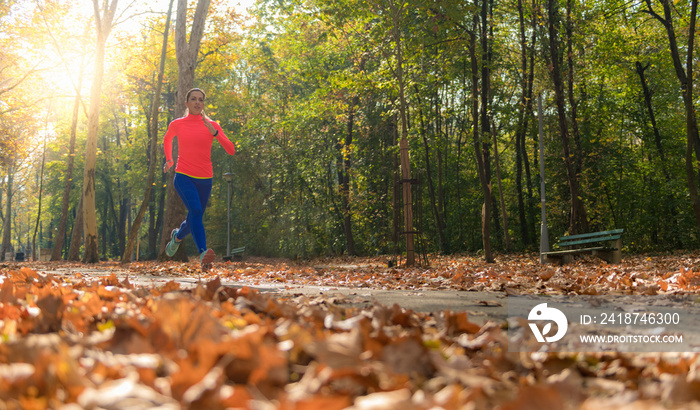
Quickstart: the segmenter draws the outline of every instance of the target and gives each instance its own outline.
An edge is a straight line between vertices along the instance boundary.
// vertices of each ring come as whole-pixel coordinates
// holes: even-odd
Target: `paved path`
[[[249,283],[232,281],[222,281],[223,286],[240,287],[247,286],[266,293],[289,297],[300,296],[334,298],[334,302],[339,306],[356,307],[360,308],[373,306],[375,302],[389,306],[398,305],[421,313],[437,312],[448,310],[459,312],[467,311],[470,321],[482,324],[489,320],[502,322],[507,319],[506,297],[504,293],[442,290],[407,291],[403,290],[379,290],[368,288],[356,288],[317,286],[303,286],[291,284],[267,283],[257,283],[253,286]],[[127,277],[132,284],[139,286],[161,286],[170,281],[175,281],[185,288],[197,286],[198,279],[194,277],[173,276],[150,274],[135,275],[132,271],[112,267],[108,268],[96,266],[66,266],[50,267],[37,270],[40,272],[63,276],[73,276],[80,273],[83,277],[99,277],[114,273],[122,280]]]
[[[679,313],[680,317],[679,323],[665,326],[634,323],[616,331],[618,335],[654,332],[661,334],[682,334],[685,342],[684,351],[700,351],[700,297],[696,295],[676,296],[672,295],[654,296],[629,295],[587,296],[540,296],[528,295],[509,297],[503,292],[479,292],[448,290],[425,290],[417,291],[299,285],[274,283],[249,283],[233,281],[222,281],[223,286],[238,287],[247,286],[265,293],[287,298],[306,297],[310,299],[321,297],[343,307],[370,308],[377,303],[387,306],[398,305],[421,313],[436,313],[448,310],[454,312],[467,312],[468,321],[482,325],[489,321],[528,328],[524,322],[513,322],[514,317],[526,318],[537,304],[546,303],[565,311],[570,328],[582,329],[577,333],[612,334],[614,327],[620,328],[620,319],[640,317],[645,312]],[[86,278],[115,274],[122,280],[127,277],[131,283],[137,286],[161,286],[170,281],[176,281],[183,288],[195,287],[199,280],[195,277],[160,275],[154,272],[140,274],[114,266],[48,265],[46,269],[31,265],[40,272],[63,276],[73,276],[80,274]],[[614,318],[616,323],[601,325],[604,318],[609,321],[610,317]],[[583,323],[584,315],[589,323]]]

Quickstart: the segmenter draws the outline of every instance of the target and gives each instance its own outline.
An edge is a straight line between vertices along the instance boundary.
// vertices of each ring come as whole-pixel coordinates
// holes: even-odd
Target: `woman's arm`
[[[174,163],[172,156],[172,141],[176,134],[174,128],[173,123],[171,123],[168,128],[164,137],[163,144],[166,161],[163,169],[164,173],[167,173]]]
[[[218,123],[210,119],[203,113],[202,114],[203,121],[209,130],[211,135],[216,138],[225,150],[229,155],[235,155],[235,146],[225,135],[223,130]]]
[[[229,140],[224,133],[222,128],[220,127],[218,123],[214,123],[215,127],[219,132],[214,136],[217,140],[229,155],[234,155],[236,151],[234,143]]]

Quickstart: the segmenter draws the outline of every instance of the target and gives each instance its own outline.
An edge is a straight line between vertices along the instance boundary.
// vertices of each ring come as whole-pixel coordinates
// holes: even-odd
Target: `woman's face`
[[[189,96],[186,102],[186,105],[188,109],[190,114],[196,115],[200,115],[202,113],[204,106],[204,96],[202,92],[196,91],[192,91]]]

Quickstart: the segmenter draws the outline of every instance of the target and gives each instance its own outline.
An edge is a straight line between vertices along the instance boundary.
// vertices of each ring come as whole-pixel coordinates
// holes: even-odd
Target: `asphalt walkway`
[[[581,330],[568,333],[604,335],[619,334],[667,335],[668,334],[683,335],[683,349],[674,351],[700,351],[700,297],[696,295],[660,295],[656,296],[624,295],[585,296],[579,295],[507,295],[503,292],[444,290],[424,290],[416,291],[303,285],[257,282],[253,285],[243,282],[223,280],[221,285],[236,288],[248,287],[269,295],[283,298],[305,300],[315,303],[330,303],[340,307],[371,308],[377,304],[388,306],[396,305],[416,312],[438,314],[449,310],[454,313],[466,312],[469,322],[481,325],[491,321],[506,328],[520,327],[526,330],[534,308],[544,302],[564,310],[570,327]],[[146,287],[161,286],[174,280],[182,288],[193,288],[199,283],[196,272],[188,276],[167,274],[149,270],[140,273],[114,265],[93,265],[48,264],[44,267],[32,263],[31,267],[41,273],[70,277],[79,276],[87,280],[113,274],[121,281],[127,278],[133,285]],[[678,315],[678,321],[673,323],[648,322],[646,312],[652,314]],[[659,351],[658,346],[651,345],[643,348]],[[572,349],[578,348],[574,342]]]

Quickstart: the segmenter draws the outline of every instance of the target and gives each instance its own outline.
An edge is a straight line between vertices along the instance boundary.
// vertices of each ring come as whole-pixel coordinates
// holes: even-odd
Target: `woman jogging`
[[[174,255],[184,237],[191,233],[199,253],[202,270],[209,270],[215,258],[214,250],[207,248],[203,217],[212,188],[213,169],[211,159],[211,150],[213,141],[215,137],[228,154],[233,155],[236,147],[225,135],[218,123],[209,119],[203,111],[206,95],[201,89],[193,88],[186,93],[186,103],[187,110],[184,116],[171,122],[164,137],[164,146],[166,161],[163,172],[167,172],[173,166],[172,151],[172,140],[177,135],[179,149],[174,180],[174,187],[188,210],[187,217],[178,228],[172,230],[170,242],[166,245],[166,253],[170,258]]]

